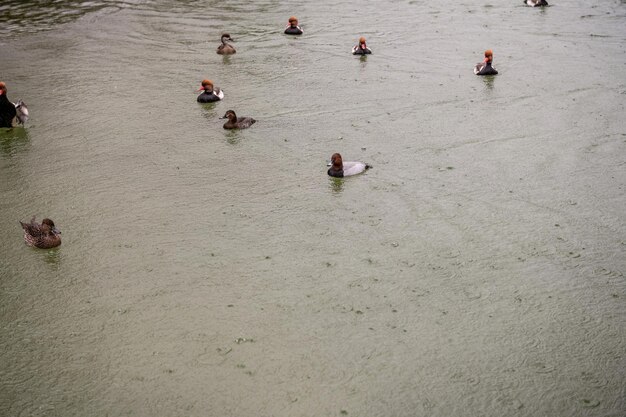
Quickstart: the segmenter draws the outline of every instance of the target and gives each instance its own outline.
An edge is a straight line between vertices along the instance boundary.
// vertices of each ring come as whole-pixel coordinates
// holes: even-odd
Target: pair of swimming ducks
[[[197,97],[197,101],[201,103],[210,103],[222,100],[224,97],[224,92],[219,87],[215,87],[212,81],[206,79],[202,81],[201,86],[198,91],[204,91]],[[250,117],[238,117],[233,110],[228,110],[221,119],[229,119],[223,126],[224,129],[241,129],[248,128],[257,121]]]
[[[235,48],[230,44],[226,41],[235,42],[232,38],[228,33],[224,33],[221,37],[221,43],[217,49],[217,54],[224,55],[228,55],[235,54],[236,52]],[[288,19],[289,24],[286,27],[284,33],[292,35],[299,35],[303,34],[303,30],[298,24],[298,19],[293,16]]]
[[[29,223],[19,222],[24,232],[24,240],[27,245],[42,249],[50,249],[61,245],[61,233],[56,227],[53,221],[48,218],[44,218],[41,223],[37,223],[34,215]],[[331,158],[330,167],[327,172],[330,177],[341,178],[356,175],[365,171],[372,166],[363,162],[353,161],[343,161],[342,156],[338,153],[334,153]],[[235,112],[232,112],[233,117]]]

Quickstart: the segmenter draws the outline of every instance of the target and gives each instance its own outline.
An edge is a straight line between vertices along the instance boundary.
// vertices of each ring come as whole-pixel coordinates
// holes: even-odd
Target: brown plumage
[[[257,121],[253,118],[247,117],[237,117],[233,110],[228,110],[225,114],[221,119],[229,119],[223,126],[224,129],[243,129],[249,127]]]
[[[48,218],[43,219],[41,225],[35,221],[35,217],[34,215],[29,224],[19,221],[24,231],[24,240],[27,245],[39,248],[46,249],[59,246],[61,243],[60,231],[55,226],[53,221]]]
[[[226,55],[235,54],[236,52],[235,48],[231,45],[225,41],[229,41],[234,42],[234,41],[230,36],[228,33],[224,33],[221,37],[221,45],[218,46],[217,50],[217,54]]]

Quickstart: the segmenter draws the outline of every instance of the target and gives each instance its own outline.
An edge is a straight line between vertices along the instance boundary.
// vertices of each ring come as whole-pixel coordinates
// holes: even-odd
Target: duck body
[[[234,42],[234,41],[230,36],[229,34],[223,34],[221,38],[221,44],[217,49],[217,54],[224,55],[236,54],[236,49],[225,41],[229,41]]]
[[[524,4],[525,4],[532,7],[539,7],[548,6],[548,4],[546,0],[524,0]]]
[[[285,34],[294,35],[299,35],[303,34],[303,30],[302,29],[298,24],[298,20],[295,16],[291,16],[288,21],[288,24],[284,32]]]
[[[198,103],[210,103],[222,100],[224,97],[224,92],[220,89],[216,87],[215,89],[207,90],[203,91],[197,98]]]
[[[359,43],[352,48],[352,54],[355,55],[365,55],[370,54],[372,53],[371,49],[367,46],[365,37],[360,37],[359,42]]]
[[[477,75],[494,75],[498,74],[498,71],[493,67],[491,62],[482,62],[475,65],[474,72]]]
[[[228,110],[225,114],[221,119],[229,119],[223,126],[224,129],[244,129],[249,127],[257,121],[250,117],[237,117],[234,111]]]
[[[327,172],[329,176],[339,178],[356,175],[361,173],[372,167],[370,165],[362,162],[356,161],[343,161],[341,155],[336,153],[331,156],[331,165]]]
[[[9,101],[5,94],[0,94],[0,128],[9,128],[13,127],[13,122],[17,115],[16,105]]]
[[[370,48],[364,45],[355,45],[352,49],[352,54],[355,55],[363,55],[372,54],[372,52]]]
[[[53,221],[47,218],[43,219],[41,225],[35,221],[35,217],[34,215],[29,224],[19,221],[24,231],[24,241],[29,246],[45,249],[53,248],[59,246],[61,243],[60,231],[55,226]]]
[[[303,30],[299,26],[295,25],[297,26],[289,26],[285,29],[284,33],[286,34],[293,35],[301,35],[303,34]]]

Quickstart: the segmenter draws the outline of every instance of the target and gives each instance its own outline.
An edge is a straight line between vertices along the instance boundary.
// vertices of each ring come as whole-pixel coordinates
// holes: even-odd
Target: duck
[[[485,59],[480,63],[476,64],[473,72],[477,75],[495,75],[499,73],[492,65],[493,58],[493,54],[492,50],[486,50],[484,53]]]
[[[228,41],[234,42],[234,41],[227,32],[221,35],[221,45],[218,46],[217,50],[217,54],[224,55],[226,55],[235,54],[236,52],[235,48],[231,45],[225,42]]]
[[[7,88],[4,82],[0,81],[0,128],[9,128],[13,127],[13,122],[17,115],[16,105],[10,101],[7,97]]]
[[[257,121],[250,117],[237,117],[235,112],[232,110],[228,110],[225,114],[221,119],[229,119],[223,126],[224,129],[244,129],[249,127]]]
[[[339,153],[334,153],[331,157],[330,167],[327,172],[329,176],[339,178],[356,175],[361,173],[372,167],[371,165],[361,162],[353,161],[349,161],[343,162],[342,157]]]
[[[355,55],[362,55],[371,54],[372,52],[370,48],[366,46],[366,41],[365,37],[360,37],[359,42],[359,43],[352,48],[352,54]]]
[[[201,86],[197,91],[204,91],[197,98],[198,103],[210,103],[218,101],[224,98],[224,92],[218,87],[214,87],[212,80],[204,79]]]
[[[286,27],[285,31],[283,32],[286,34],[295,35],[299,35],[303,34],[303,30],[302,29],[298,24],[298,20],[295,16],[291,16],[288,21],[289,23]]]
[[[24,231],[24,240],[27,245],[43,249],[53,248],[61,245],[61,239],[60,235],[61,233],[55,226],[54,222],[48,218],[43,218],[41,225],[35,221],[35,217],[34,215],[29,224],[19,221]]]
[[[546,0],[524,0],[523,3],[529,6],[534,7],[539,7],[548,6],[548,4]]]

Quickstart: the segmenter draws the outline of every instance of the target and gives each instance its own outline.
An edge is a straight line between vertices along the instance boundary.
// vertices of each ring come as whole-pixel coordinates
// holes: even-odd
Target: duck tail
[[[370,164],[366,163],[365,166],[366,171],[368,169],[370,169],[374,167]]]

